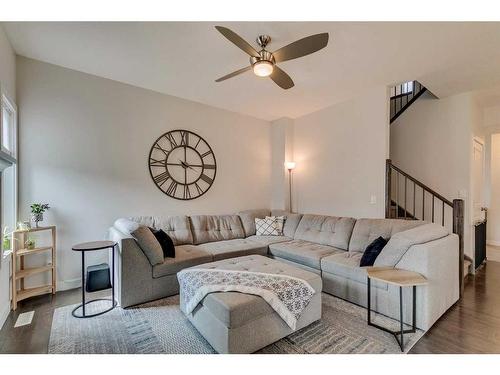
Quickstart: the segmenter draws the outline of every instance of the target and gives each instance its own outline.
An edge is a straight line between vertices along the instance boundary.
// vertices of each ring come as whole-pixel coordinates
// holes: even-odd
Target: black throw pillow
[[[382,237],[378,237],[378,238],[368,245],[364,252],[360,262],[361,267],[369,266],[373,266],[376,259],[380,253],[387,243],[389,241]]]
[[[161,229],[156,229],[149,227],[151,228],[149,228],[158,241],[163,251],[163,253],[164,257],[175,258],[175,247],[173,242],[169,235]]]

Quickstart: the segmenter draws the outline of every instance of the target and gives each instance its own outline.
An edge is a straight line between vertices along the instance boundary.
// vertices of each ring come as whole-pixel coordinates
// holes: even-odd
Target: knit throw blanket
[[[177,274],[180,286],[180,295],[187,314],[191,313],[207,294],[214,292],[224,292],[233,291],[260,296],[269,304],[291,329],[295,330],[297,322],[302,312],[307,306],[315,292],[309,283],[301,279],[289,276],[236,270],[224,270],[193,268],[183,270]]]

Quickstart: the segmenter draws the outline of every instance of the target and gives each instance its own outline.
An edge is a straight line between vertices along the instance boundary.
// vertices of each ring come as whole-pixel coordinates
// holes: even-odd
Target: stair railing
[[[391,218],[425,220],[439,223],[443,226],[451,226],[451,231],[459,236],[459,272],[460,298],[463,294],[464,264],[464,201],[460,199],[449,200],[393,164],[391,160],[387,158],[386,163],[386,201],[385,214],[386,218]],[[426,197],[431,200],[426,201]],[[449,220],[445,219],[449,216]]]
[[[391,88],[390,105],[390,123],[394,122],[406,109],[424,93],[427,89],[421,84],[417,81],[410,81],[398,85]]]

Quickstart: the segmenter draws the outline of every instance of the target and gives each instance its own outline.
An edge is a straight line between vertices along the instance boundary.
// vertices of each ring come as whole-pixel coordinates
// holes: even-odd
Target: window
[[[4,233],[8,233],[15,229],[17,217],[17,172],[16,159],[17,137],[17,110],[15,105],[0,89],[0,110],[1,114],[0,119],[0,223],[1,235],[0,268],[6,251],[10,250],[12,246],[9,241],[4,241]]]
[[[391,97],[393,97],[412,93],[413,91],[413,81],[409,81],[398,85],[391,88]]]
[[[16,139],[17,117],[17,113],[16,108],[12,101],[9,100],[5,94],[2,94],[1,105],[1,139],[1,151],[13,157],[17,156],[16,155]]]

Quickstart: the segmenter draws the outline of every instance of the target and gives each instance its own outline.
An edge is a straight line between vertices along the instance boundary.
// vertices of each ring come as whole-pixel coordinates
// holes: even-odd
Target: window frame
[[[17,125],[18,121],[17,116],[17,107],[13,100],[11,100],[9,96],[0,88],[0,148],[1,152],[17,160]],[[3,119],[3,111],[5,107],[12,114],[12,118],[13,122],[11,132],[11,143],[12,150],[5,149],[3,142],[3,126],[4,128]]]

